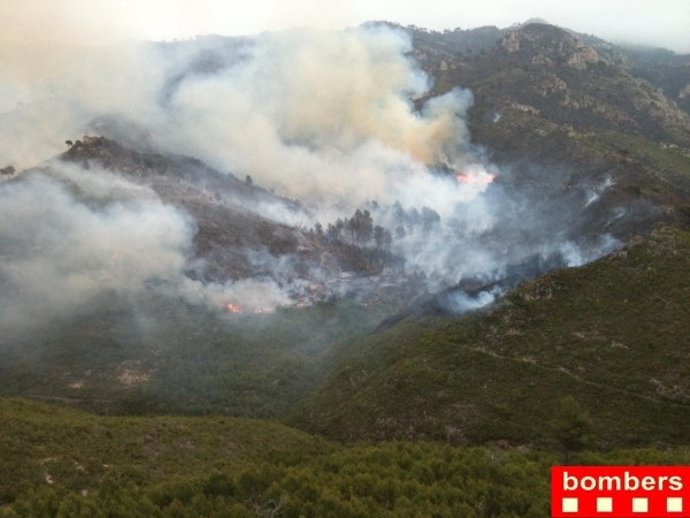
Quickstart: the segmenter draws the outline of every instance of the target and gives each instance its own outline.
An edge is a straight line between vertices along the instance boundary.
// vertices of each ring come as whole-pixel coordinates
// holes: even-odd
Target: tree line
[[[418,230],[429,232],[440,223],[441,219],[438,213],[429,207],[405,209],[397,202],[390,208],[395,226],[394,233],[380,224],[375,224],[371,211],[367,209],[357,209],[350,218],[339,218],[334,222],[327,225],[325,229],[322,224],[317,222],[311,232],[319,237],[327,240],[330,244],[345,243],[354,246],[365,247],[373,245],[380,250],[390,250],[394,239],[402,240],[410,233]],[[379,208],[377,202],[372,202],[371,207],[376,210]]]

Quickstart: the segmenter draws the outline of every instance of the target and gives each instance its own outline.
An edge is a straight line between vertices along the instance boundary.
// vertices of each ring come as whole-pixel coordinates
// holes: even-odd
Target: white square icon
[[[632,498],[632,513],[648,513],[648,498]]]
[[[578,498],[562,498],[562,513],[578,513]]]
[[[677,497],[668,497],[667,502],[666,509],[667,507],[667,512],[672,513],[683,513],[683,498]]]
[[[612,513],[612,497],[598,497],[596,503],[596,509],[598,513]]]

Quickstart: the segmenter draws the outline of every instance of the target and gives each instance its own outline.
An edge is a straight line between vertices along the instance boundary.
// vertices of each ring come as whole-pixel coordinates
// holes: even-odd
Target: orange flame
[[[226,306],[227,310],[232,313],[241,313],[242,311],[240,307],[240,306],[237,305],[232,303],[228,303]]]
[[[455,177],[458,182],[463,184],[482,185],[486,185],[490,184],[495,180],[495,176],[487,173],[483,175],[480,175],[474,172],[469,171],[467,172],[463,172],[457,173]]]
[[[228,312],[235,314],[243,313],[244,311],[240,305],[232,303],[228,303],[224,306]],[[257,314],[270,313],[274,310],[269,307],[258,307],[256,308],[250,308],[247,310]]]

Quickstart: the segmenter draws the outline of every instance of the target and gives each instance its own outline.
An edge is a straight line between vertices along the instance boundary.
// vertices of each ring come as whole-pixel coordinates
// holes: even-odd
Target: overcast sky
[[[126,0],[0,0],[0,20],[3,20],[0,40],[25,43],[60,42],[72,44],[101,43],[119,39],[164,39],[187,38],[202,34],[247,34],[299,26],[338,28],[352,26],[367,20],[382,19],[437,29],[491,25],[503,27],[535,17],[582,32],[591,33],[612,41],[658,45],[684,52],[690,52],[690,1],[686,0],[527,0],[523,1],[483,0],[472,2],[460,0]]]

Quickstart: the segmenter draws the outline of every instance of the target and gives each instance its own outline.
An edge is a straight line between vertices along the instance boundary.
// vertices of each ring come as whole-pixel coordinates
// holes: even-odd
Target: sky
[[[3,22],[0,44],[17,43],[25,45],[55,44],[80,45],[103,44],[125,39],[169,40],[190,38],[200,34],[249,35],[265,31],[307,26],[330,29],[337,29],[356,25],[364,21],[382,19],[434,29],[470,28],[485,25],[504,27],[535,17],[581,32],[590,33],[611,41],[663,46],[679,52],[690,52],[690,1],[684,0],[526,0],[522,1],[490,0],[471,2],[460,0],[135,0],[0,0],[0,18]]]

